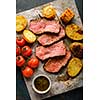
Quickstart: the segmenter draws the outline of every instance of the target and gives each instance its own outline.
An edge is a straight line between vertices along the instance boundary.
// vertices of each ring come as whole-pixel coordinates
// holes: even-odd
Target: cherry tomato
[[[30,56],[32,54],[32,50],[29,46],[26,46],[22,47],[22,48],[21,52],[22,50],[22,55],[26,57]]]
[[[25,69],[22,70],[23,77],[24,76],[28,78],[32,76],[34,72],[30,67],[26,66]]]
[[[24,38],[22,37],[17,37],[16,40],[17,45],[20,46],[24,46],[26,42]]]
[[[19,46],[16,46],[16,55],[20,55],[21,51],[21,50]]]
[[[28,62],[28,66],[30,66],[32,68],[37,68],[39,64],[39,60],[35,57],[32,57]]]
[[[25,59],[21,56],[17,56],[16,59],[16,64],[18,67],[22,67],[25,63]]]

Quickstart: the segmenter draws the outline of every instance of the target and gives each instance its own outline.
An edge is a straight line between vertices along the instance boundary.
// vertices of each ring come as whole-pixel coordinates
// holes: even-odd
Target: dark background
[[[16,68],[16,99],[19,100],[30,100],[30,99],[25,83],[19,68]],[[69,92],[58,95],[55,96],[44,100],[83,100],[83,87],[82,87],[71,91],[69,91]],[[21,11],[27,10],[31,8],[35,7],[48,2],[52,1],[54,0],[16,0],[16,13],[20,12]],[[75,0],[76,2],[76,4],[78,8],[79,13],[81,17],[82,23],[83,21],[83,0]]]

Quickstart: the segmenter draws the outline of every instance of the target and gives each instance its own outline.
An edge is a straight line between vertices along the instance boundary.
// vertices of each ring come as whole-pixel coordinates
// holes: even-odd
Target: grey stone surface
[[[65,75],[66,74],[64,70],[65,70],[65,69],[61,72],[63,73],[58,73],[58,75],[56,75],[50,74],[44,71],[43,68],[43,64],[39,66],[39,68],[36,73],[33,77],[38,74],[41,73],[43,73],[47,75],[51,78],[52,82],[52,87],[49,93],[45,94],[46,95],[41,95],[37,94],[32,90],[31,83],[32,79],[28,80],[25,79],[27,78],[24,78],[29,92],[31,99],[32,100],[39,100],[52,96],[66,92],[71,90],[82,86],[82,81],[83,83],[82,75],[83,77],[82,73],[74,79],[73,79],[66,81],[56,81],[57,76],[63,75],[63,74]],[[59,16],[66,8],[67,7],[71,8],[74,12],[75,13],[75,17],[73,21],[75,23],[82,27],[82,25],[79,14],[74,1],[72,0],[59,0],[49,3],[54,6],[57,10],[57,15]],[[32,9],[22,12],[18,13],[18,15],[24,15],[28,20],[29,22],[29,20],[37,18],[38,14],[43,6],[45,5],[39,7],[33,8]],[[64,41],[68,42],[67,40]],[[36,12],[38,11],[38,13]]]

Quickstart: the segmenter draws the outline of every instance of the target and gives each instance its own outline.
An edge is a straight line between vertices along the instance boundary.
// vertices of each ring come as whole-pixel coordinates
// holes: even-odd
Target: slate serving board
[[[24,78],[25,82],[29,92],[31,99],[32,100],[39,100],[43,99],[59,94],[69,91],[76,88],[84,86],[83,85],[83,73],[81,72],[78,76],[73,79],[71,79],[67,80],[65,76],[66,76],[66,68],[67,66],[63,68],[62,69],[59,73],[55,74],[51,74],[45,71],[44,71],[43,67],[44,63],[40,62],[38,69],[36,70],[33,76],[29,79]],[[78,10],[77,8],[74,0],[55,0],[55,1],[42,5],[38,7],[33,8],[29,10],[18,13],[17,14],[17,15],[21,15],[25,16],[28,20],[28,23],[31,19],[35,19],[39,17],[38,14],[38,13],[41,14],[41,9],[45,6],[50,4],[51,5],[55,8],[56,8],[57,15],[60,16],[61,13],[68,7],[72,9],[75,14],[75,16],[73,20],[72,19],[72,23],[76,23],[78,25],[82,28],[82,23],[79,15]],[[33,91],[31,83],[34,76],[39,75],[37,74],[42,74],[40,73],[45,74],[50,77],[51,81],[52,81],[52,85],[51,90],[47,93],[42,95],[38,94]],[[66,39],[64,40],[67,45],[68,45],[72,42],[68,39]],[[37,42],[33,44],[33,53],[35,52],[34,50],[36,49],[34,49],[38,44]],[[57,20],[57,16],[55,19]]]

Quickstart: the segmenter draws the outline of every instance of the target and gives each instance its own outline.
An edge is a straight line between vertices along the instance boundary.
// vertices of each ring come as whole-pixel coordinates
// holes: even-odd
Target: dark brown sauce
[[[37,78],[36,78],[34,82],[36,89],[40,91],[46,91],[44,90],[48,89],[49,85],[50,85],[49,81],[46,77],[42,76],[41,76]]]

